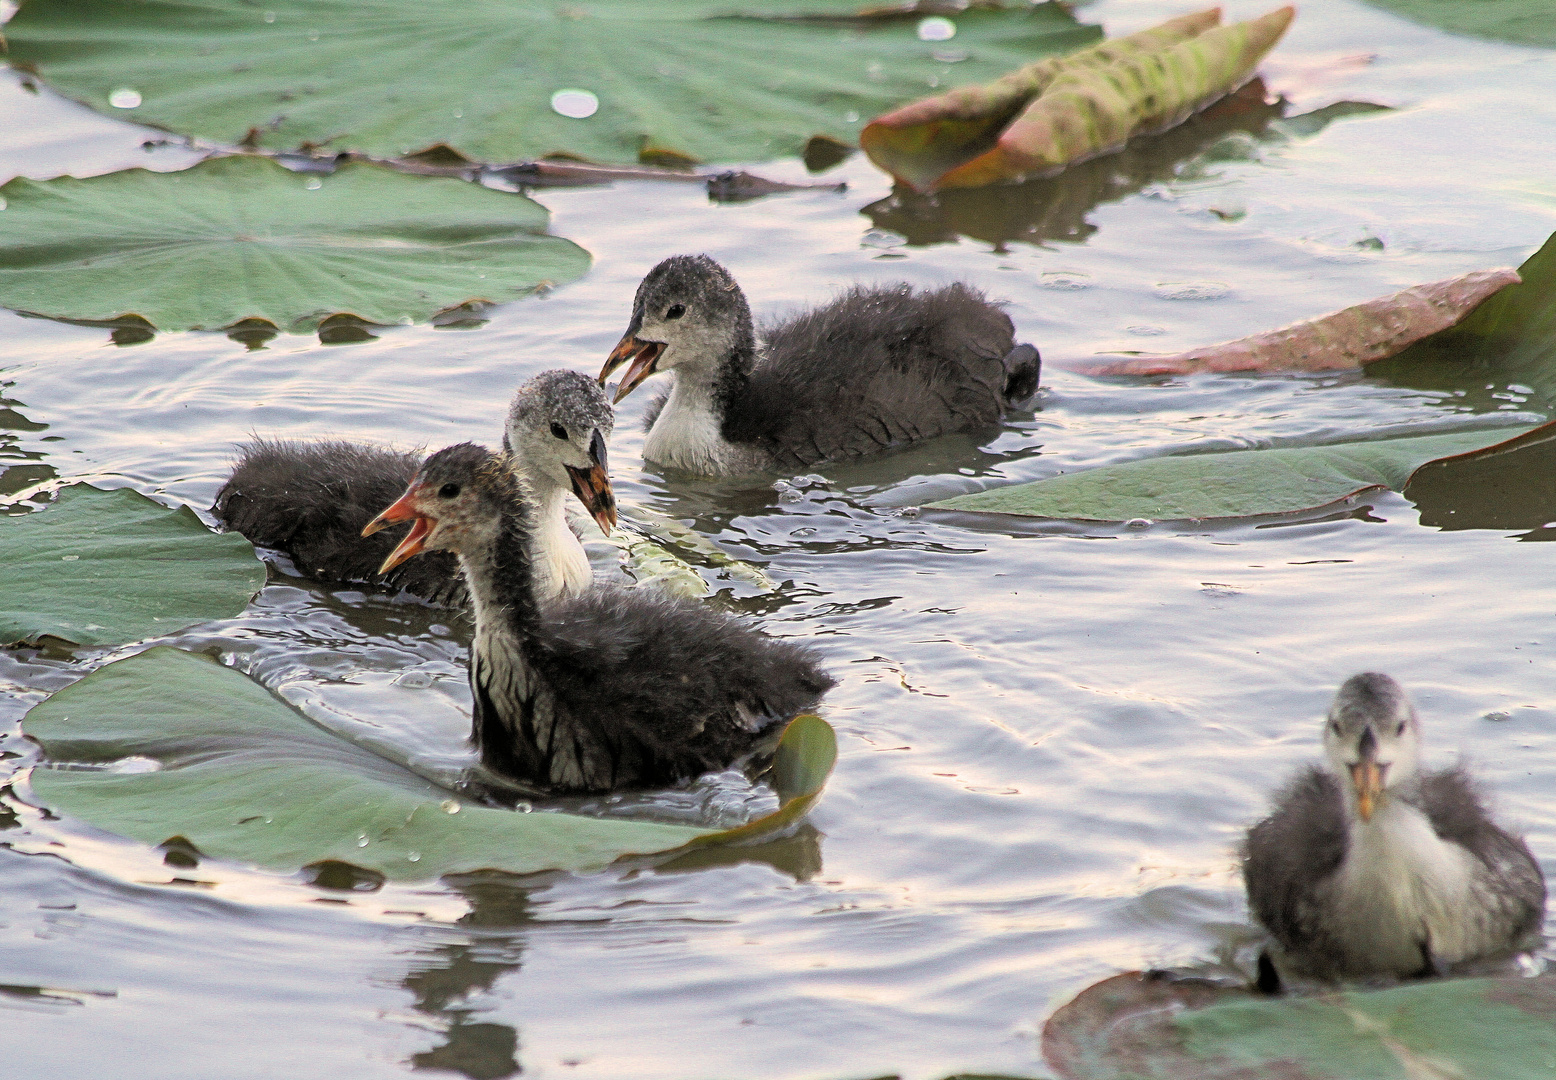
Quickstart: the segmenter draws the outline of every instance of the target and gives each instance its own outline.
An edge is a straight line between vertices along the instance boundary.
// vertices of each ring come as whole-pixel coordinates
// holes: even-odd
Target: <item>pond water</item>
[[[1424,528],[1410,502],[1387,492],[1322,521],[1048,529],[898,508],[1003,482],[1184,449],[1298,445],[1380,432],[1538,421],[1552,406],[1526,386],[1480,373],[1453,387],[1363,376],[1086,379],[1049,364],[1038,409],[999,428],[773,486],[665,476],[640,461],[643,393],[625,401],[611,450],[619,499],[675,517],[781,584],[771,593],[707,570],[720,604],[820,648],[840,682],[824,708],[841,739],[837,772],[808,825],[790,839],[673,864],[519,880],[487,877],[352,895],[238,868],[213,868],[209,887],[173,884],[155,853],[11,804],[0,806],[0,1051],[15,1077],[72,1077],[108,1067],[121,1078],[391,1077],[437,1069],[453,1075],[605,1078],[1044,1076],[1036,1036],[1049,1011],[1092,981],[1146,965],[1246,964],[1251,940],[1233,849],[1285,774],[1316,757],[1319,717],[1338,682],[1360,669],[1388,670],[1416,694],[1434,764],[1467,756],[1548,871],[1556,871],[1556,572],[1547,549],[1506,532]],[[852,280],[973,281],[997,297],[1050,361],[1121,349],[1171,351],[1257,332],[1421,282],[1524,260],[1556,227],[1556,52],[1454,37],[1346,0],[1310,0],[1264,72],[1294,116],[1342,99],[1393,107],[1312,128],[1259,117],[1143,148],[1040,185],[922,205],[891,202],[888,182],[858,156],[826,174],[849,187],[717,206],[697,187],[642,183],[536,193],[563,234],[595,255],[585,280],[498,310],[477,330],[400,327],[348,346],[285,334],[254,352],[220,334],[182,333],[120,347],[104,331],[0,313],[0,491],[13,494],[56,473],[209,507],[235,443],[251,432],[431,445],[495,438],[513,386],[549,366],[596,370],[624,328],[636,280],[665,254],[703,250],[729,265],[763,316],[822,299]],[[332,593],[272,568],[269,585],[244,615],[169,639],[185,648],[216,648],[324,724],[430,764],[458,760],[465,717],[464,630],[445,614],[348,591]],[[106,172],[135,158],[143,132],[23,90],[0,80],[4,162]],[[0,652],[0,726],[13,750],[24,710],[118,652]],[[1155,0],[1104,0],[1082,10],[1116,36],[1196,6]],[[706,813],[745,795],[732,780],[709,795]],[[807,174],[792,160],[751,169],[795,181]],[[596,805],[598,812],[653,811],[653,799]],[[1230,0],[1227,15],[1245,19],[1270,5]]]

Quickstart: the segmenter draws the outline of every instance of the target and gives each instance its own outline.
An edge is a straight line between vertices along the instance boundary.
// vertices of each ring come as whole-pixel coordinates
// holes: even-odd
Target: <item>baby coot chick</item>
[[[1275,958],[1293,972],[1325,980],[1377,976],[1412,977],[1445,972],[1452,964],[1514,952],[1542,926],[1546,894],[1542,872],[1524,843],[1495,825],[1462,767],[1427,773],[1419,770],[1421,735],[1417,713],[1402,688],[1388,675],[1364,672],[1347,680],[1337,693],[1324,726],[1325,766],[1306,769],[1278,796],[1273,812],[1248,832],[1242,866],[1250,909],[1279,945]],[[1271,993],[1280,989],[1276,968],[1267,954],[1260,958],[1259,988]]]
[[[603,587],[542,603],[536,593],[533,554],[534,509],[504,458],[467,443],[429,456],[405,493],[367,526],[369,535],[390,524],[411,521],[413,528],[383,563],[385,572],[422,551],[454,551],[469,585],[475,624],[470,675],[473,700],[472,738],[485,765],[497,774],[556,793],[584,793],[659,786],[729,766],[746,755],[770,749],[789,718],[814,706],[833,683],[808,647],[771,639],[701,605],[643,591]]]
[[[228,528],[240,532],[254,543],[284,551],[305,576],[326,582],[363,582],[404,590],[434,602],[458,607],[467,595],[454,555],[443,552],[382,574],[379,569],[397,540],[389,535],[363,539],[362,528],[405,490],[422,463],[420,455],[337,441],[295,442],[260,440],[245,445],[231,476],[220,491],[211,512]],[[571,491],[607,533],[616,520],[614,497],[609,480],[606,441],[613,429],[614,411],[596,381],[576,371],[551,370],[531,378],[518,389],[510,408],[503,440],[509,462],[526,485],[536,508],[531,540],[537,594],[543,597],[586,591],[594,582],[585,550],[566,522],[565,502]]]
[[[630,361],[615,398],[618,402],[656,371],[673,371],[671,392],[651,409],[643,455],[647,459],[707,476],[795,470],[828,460],[876,453],[961,429],[992,424],[1037,390],[1040,360],[1035,347],[1015,344],[1012,320],[979,291],[961,282],[922,293],[904,284],[853,287],[831,303],[765,327],[759,342],[745,295],[724,267],[705,255],[679,255],[660,262],[639,285],[628,330],[606,362],[599,381]]]

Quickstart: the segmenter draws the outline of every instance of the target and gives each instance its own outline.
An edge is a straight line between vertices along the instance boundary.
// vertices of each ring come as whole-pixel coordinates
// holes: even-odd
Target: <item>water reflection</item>
[[[34,435],[48,430],[49,425],[31,420],[16,409],[25,404],[0,392],[0,499],[18,494],[28,488],[55,478],[58,474],[54,468],[42,461],[48,455],[43,451],[22,449],[20,440],[23,436]],[[0,391],[7,391],[14,383],[0,383]],[[25,513],[33,508],[24,504],[17,509]],[[0,508],[0,513],[8,512]]]
[[[475,1080],[497,1080],[520,1073],[518,1032],[512,1026],[475,1020],[483,1009],[471,999],[491,991],[502,974],[518,970],[522,962],[525,934],[534,924],[529,890],[510,875],[488,872],[448,880],[469,902],[470,910],[453,925],[462,932],[438,943],[420,955],[401,985],[413,995],[415,1009],[433,1019],[442,1029],[442,1044],[412,1056],[412,1069],[452,1071]]]
[[[1471,529],[1528,530],[1519,539],[1533,541],[1556,540],[1556,528],[1546,528],[1547,523],[1556,523],[1556,432],[1547,425],[1510,441],[1493,452],[1479,452],[1425,464],[1413,475],[1403,494],[1418,506],[1421,523],[1448,531]]]
[[[1070,167],[1057,176],[1030,180],[1023,183],[919,195],[899,186],[891,196],[862,208],[876,227],[902,234],[913,247],[952,242],[963,236],[984,240],[1002,251],[1008,243],[1083,242],[1098,229],[1086,219],[1098,205],[1120,201],[1154,183],[1176,180],[1184,165],[1227,136],[1240,132],[1256,138],[1283,114],[1284,102],[1269,102],[1263,81],[1256,79],[1242,89],[1169,132],[1132,141],[1123,151]]]

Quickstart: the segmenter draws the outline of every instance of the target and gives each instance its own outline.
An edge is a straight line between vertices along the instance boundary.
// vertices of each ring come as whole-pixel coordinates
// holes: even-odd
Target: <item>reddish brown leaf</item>
[[[1467,273],[1457,277],[1420,285],[1317,318],[1246,338],[1170,355],[1148,356],[1104,356],[1057,363],[1068,370],[1090,375],[1152,375],[1242,371],[1285,372],[1352,370],[1396,354],[1414,342],[1453,326],[1496,292],[1522,280],[1512,267]]]

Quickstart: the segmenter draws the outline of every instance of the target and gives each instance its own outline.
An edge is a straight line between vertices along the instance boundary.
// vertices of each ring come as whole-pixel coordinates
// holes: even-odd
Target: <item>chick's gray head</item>
[[[1380,802],[1389,797],[1390,792],[1414,777],[1419,765],[1421,731],[1415,708],[1401,686],[1386,674],[1369,672],[1352,676],[1338,690],[1327,717],[1324,732],[1325,755],[1331,767],[1341,778],[1347,799],[1364,821],[1369,820]]]
[[[380,567],[381,574],[425,550],[446,550],[469,553],[495,541],[500,532],[503,514],[520,505],[518,486],[507,459],[475,444],[463,443],[440,450],[425,461],[403,495],[363,529],[364,537],[391,525],[410,520],[412,528]]]
[[[523,383],[511,404],[503,444],[520,474],[541,496],[549,489],[570,487],[607,534],[616,521],[615,501],[609,478],[607,442],[613,430],[614,412],[598,382],[579,372],[561,369],[544,372]]]
[[[743,292],[725,268],[706,255],[678,255],[661,261],[639,284],[628,329],[601,372],[601,383],[622,364],[632,362],[623,376],[615,399],[619,401],[653,373],[679,367],[691,372],[712,374],[731,353],[754,346],[751,312]]]

